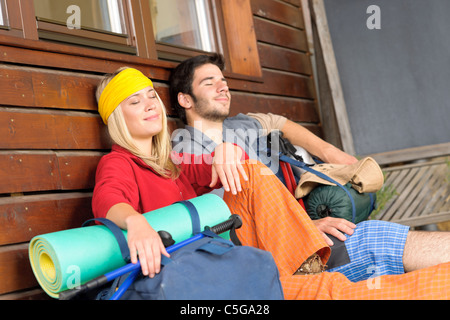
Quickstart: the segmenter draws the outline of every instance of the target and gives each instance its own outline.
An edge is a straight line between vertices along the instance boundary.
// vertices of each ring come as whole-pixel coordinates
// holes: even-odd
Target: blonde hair
[[[115,143],[124,148],[141,159],[156,172],[163,177],[175,179],[179,177],[180,173],[180,169],[172,161],[170,157],[172,149],[167,123],[166,107],[155,90],[156,96],[162,108],[162,129],[160,133],[152,137],[152,148],[150,156],[145,150],[140,150],[135,143],[129,131],[120,105],[113,111],[108,120],[108,131],[111,138]],[[109,82],[119,73],[129,67],[122,67],[112,74],[105,76],[100,82],[97,88],[96,95],[97,101],[99,101],[101,94]]]

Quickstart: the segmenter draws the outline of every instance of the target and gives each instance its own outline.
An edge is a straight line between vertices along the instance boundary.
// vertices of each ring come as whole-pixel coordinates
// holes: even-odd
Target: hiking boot
[[[294,274],[295,275],[310,275],[319,274],[325,271],[326,267],[327,266],[322,263],[322,261],[320,257],[317,253],[315,253],[307,259],[299,268]]]

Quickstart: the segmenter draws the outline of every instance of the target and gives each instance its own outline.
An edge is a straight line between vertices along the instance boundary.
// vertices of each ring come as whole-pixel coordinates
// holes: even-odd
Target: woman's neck
[[[136,140],[134,141],[139,150],[141,150],[146,156],[150,157],[152,153],[152,144],[153,138],[149,138],[151,139],[140,140]]]

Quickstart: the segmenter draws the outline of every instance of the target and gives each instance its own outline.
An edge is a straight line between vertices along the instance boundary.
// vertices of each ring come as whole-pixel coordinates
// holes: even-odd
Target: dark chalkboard
[[[450,142],[450,0],[324,0],[329,27],[350,123],[356,154],[368,154]]]

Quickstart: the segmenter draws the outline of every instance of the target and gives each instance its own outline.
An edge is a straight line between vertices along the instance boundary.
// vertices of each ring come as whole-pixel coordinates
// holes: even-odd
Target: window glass
[[[210,0],[150,0],[153,26],[156,42],[163,43],[205,51],[212,52],[216,50],[211,15],[210,4]]]
[[[7,15],[6,4],[5,0],[0,0],[0,26],[5,27],[9,26],[8,17]]]
[[[34,0],[35,12],[38,20],[73,26],[79,26],[84,29],[91,30],[103,31],[120,34],[126,34],[127,32],[125,27],[124,18],[122,7],[122,1],[118,0]]]

